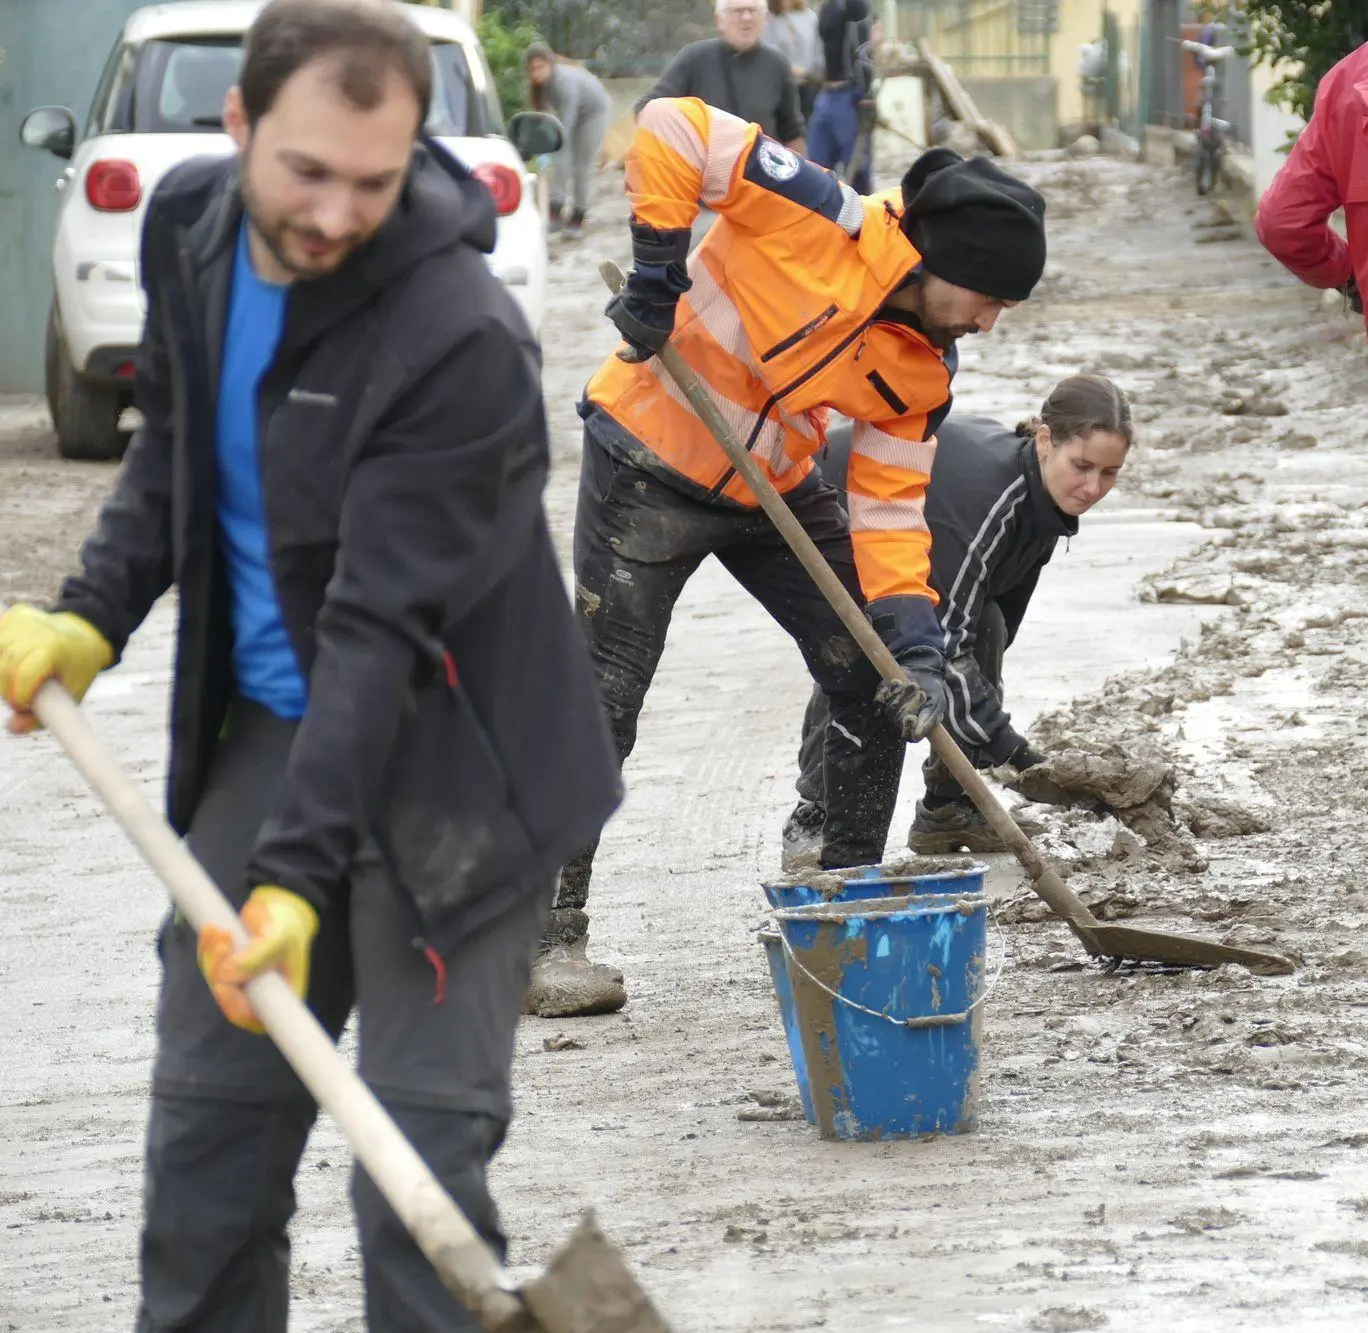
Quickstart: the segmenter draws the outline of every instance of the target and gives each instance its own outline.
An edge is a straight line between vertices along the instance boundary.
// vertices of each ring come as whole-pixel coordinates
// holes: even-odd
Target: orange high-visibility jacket
[[[832,175],[763,135],[760,128],[692,99],[658,99],[643,107],[627,158],[627,185],[636,221],[662,231],[689,228],[702,202],[720,218],[688,261],[692,288],[678,303],[673,344],[705,382],[737,434],[782,493],[797,487],[814,469],[811,457],[824,441],[828,408],[854,419],[848,511],[858,572],[867,601],[905,594],[937,600],[928,582],[931,538],[922,509],[935,449],[933,430],[948,410],[955,355],[944,356],[897,311],[880,311],[886,299],[920,264],[920,255],[900,228],[901,200],[897,191],[862,199]],[[631,366],[612,356],[591,380],[585,397],[641,444],[697,497],[754,508],[756,499],[656,359]]]

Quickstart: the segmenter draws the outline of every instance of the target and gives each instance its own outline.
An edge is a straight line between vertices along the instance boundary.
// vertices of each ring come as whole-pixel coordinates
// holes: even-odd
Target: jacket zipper
[[[842,353],[874,323],[877,311],[853,330],[829,352],[790,383],[774,393],[767,400],[759,413],[754,427],[745,445],[746,452],[751,453],[769,415],[781,400],[814,377]],[[736,474],[735,467],[729,467],[718,482],[708,492],[709,500],[718,497]]]
[[[814,332],[838,313],[838,305],[832,304],[823,312],[803,326],[783,339],[761,355],[761,363],[767,362],[791,348]]]

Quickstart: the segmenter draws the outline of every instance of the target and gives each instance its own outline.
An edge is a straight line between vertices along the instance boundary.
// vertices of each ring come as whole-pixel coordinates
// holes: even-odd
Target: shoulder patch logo
[[[769,138],[762,138],[757,149],[758,162],[765,174],[775,181],[784,182],[791,180],[797,175],[801,167],[801,161],[795,153]]]

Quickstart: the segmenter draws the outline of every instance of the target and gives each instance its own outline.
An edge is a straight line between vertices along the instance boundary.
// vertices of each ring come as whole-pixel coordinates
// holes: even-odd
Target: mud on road
[[[1361,332],[1287,277],[1178,174],[1097,159],[1026,164],[1050,200],[1052,262],[1041,295],[965,346],[957,400],[1010,421],[1033,410],[1055,379],[1078,368],[1108,372],[1132,393],[1142,445],[1121,486],[1123,502],[1200,524],[1206,539],[1141,591],[1155,606],[1200,605],[1207,622],[1173,657],[1104,681],[1035,722],[1041,743],[1140,756],[1164,768],[1162,820],[1148,824],[1108,811],[1046,815],[1052,850],[1100,915],[1276,948],[1300,960],[1295,975],[1107,973],[1086,964],[1064,927],[1036,918],[1010,865],[994,865],[1006,966],[986,1011],[980,1133],[922,1143],[830,1145],[784,1115],[793,1080],[761,952],[753,940],[791,793],[793,739],[806,690],[797,654],[717,573],[705,570],[685,596],[628,772],[630,798],[604,840],[592,904],[595,952],[624,966],[632,1003],[613,1019],[526,1023],[518,1039],[518,1118],[494,1172],[517,1264],[542,1262],[579,1208],[592,1203],[679,1329],[691,1333],[906,1329],[1312,1330],[1368,1327],[1368,1000],[1363,853],[1368,781],[1361,683],[1368,660],[1368,457],[1360,424],[1368,377]],[[57,1330],[130,1326],[159,894],[44,739],[0,745],[0,893],[0,1106],[0,1329]],[[605,202],[578,248],[558,247],[545,350],[555,469],[547,503],[567,554],[580,440],[573,399],[608,348],[596,262],[626,258],[621,205]],[[48,463],[40,419],[0,443],[0,587],[6,597],[52,589],[110,472]],[[323,1123],[301,1171],[293,1327],[312,1333],[358,1330],[358,1267],[346,1198],[346,1150]],[[169,617],[162,606],[121,667],[92,694],[89,711],[152,792],[160,778]],[[919,787],[913,754],[900,810]]]

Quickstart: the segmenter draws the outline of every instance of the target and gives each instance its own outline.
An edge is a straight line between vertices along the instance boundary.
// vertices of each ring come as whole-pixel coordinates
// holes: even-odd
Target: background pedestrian
[[[599,151],[613,119],[613,100],[601,82],[584,66],[557,55],[544,43],[534,43],[526,49],[523,60],[528,82],[528,102],[533,109],[554,112],[565,130],[563,148],[554,156],[550,210],[553,231],[563,227],[568,235],[578,237],[585,219],[590,197],[590,189]]]

